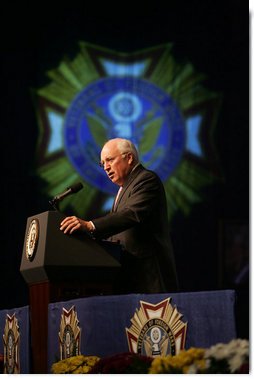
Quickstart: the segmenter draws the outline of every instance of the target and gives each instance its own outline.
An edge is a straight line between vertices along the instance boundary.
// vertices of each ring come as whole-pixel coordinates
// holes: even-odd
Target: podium
[[[121,250],[120,245],[104,241],[98,243],[89,235],[83,232],[67,235],[60,231],[60,223],[66,216],[57,211],[49,211],[29,217],[27,222],[20,271],[29,288],[32,359],[32,373],[47,373],[48,315],[48,303],[62,301],[80,297],[113,294],[113,282],[121,267],[119,262]]]

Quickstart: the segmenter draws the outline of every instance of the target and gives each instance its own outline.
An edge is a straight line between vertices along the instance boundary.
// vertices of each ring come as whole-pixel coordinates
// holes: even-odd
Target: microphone
[[[73,193],[77,193],[79,191],[83,188],[83,184],[79,182],[75,184],[70,187],[67,188],[63,193],[56,195],[53,199],[49,201],[50,205],[54,206],[57,203],[62,200],[67,196]]]

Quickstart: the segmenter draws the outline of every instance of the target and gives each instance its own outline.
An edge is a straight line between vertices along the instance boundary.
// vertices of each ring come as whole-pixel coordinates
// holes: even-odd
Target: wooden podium
[[[64,234],[60,229],[60,223],[66,216],[57,211],[48,211],[28,218],[27,223],[20,270],[23,277],[29,287],[32,359],[32,373],[47,373],[48,315],[48,304],[52,302],[63,301],[84,296],[109,295],[113,294],[113,281],[121,266],[119,262],[121,246],[108,242],[97,242],[86,233],[78,233],[72,236]]]

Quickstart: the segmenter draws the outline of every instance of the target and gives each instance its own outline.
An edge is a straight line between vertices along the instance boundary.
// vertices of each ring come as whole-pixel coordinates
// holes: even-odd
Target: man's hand
[[[70,217],[66,217],[61,223],[60,226],[60,230],[64,232],[64,234],[71,234],[77,230],[91,232],[93,231],[93,227],[91,223],[91,222],[83,220],[75,216],[68,216]]]

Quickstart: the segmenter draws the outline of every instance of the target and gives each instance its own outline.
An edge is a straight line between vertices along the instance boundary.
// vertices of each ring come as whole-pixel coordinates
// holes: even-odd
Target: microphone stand
[[[59,202],[55,199],[53,199],[49,201],[49,203],[54,209],[54,210],[59,212]]]
[[[83,188],[83,187],[82,183],[77,183],[71,187],[67,188],[64,192],[56,196],[51,200],[50,199],[49,204],[55,209],[53,210],[59,211],[59,207],[58,203],[68,195],[74,193],[78,192],[79,190]]]

